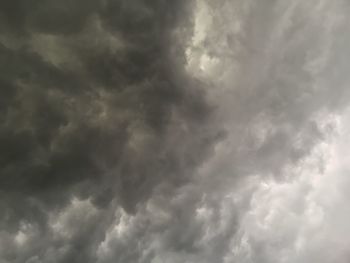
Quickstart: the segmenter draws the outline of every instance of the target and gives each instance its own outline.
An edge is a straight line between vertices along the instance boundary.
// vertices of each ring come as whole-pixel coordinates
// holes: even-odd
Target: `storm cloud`
[[[226,0],[169,1],[163,0],[44,1],[2,0],[0,7],[0,262],[50,263],[83,262],[197,263],[266,262],[349,262],[350,256],[348,193],[347,134],[350,126],[349,117],[348,61],[350,42],[348,24],[349,5],[346,1]]]

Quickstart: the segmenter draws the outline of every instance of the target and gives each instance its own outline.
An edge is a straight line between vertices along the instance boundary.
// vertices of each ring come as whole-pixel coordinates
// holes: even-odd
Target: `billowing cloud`
[[[346,262],[350,259],[347,199],[347,144],[349,94],[348,89],[348,4],[341,0],[284,1],[228,0],[166,1],[162,0],[142,1],[111,0],[101,1],[17,1],[0,2],[0,120],[0,262],[53,263],[76,262],[204,263],[257,262]]]

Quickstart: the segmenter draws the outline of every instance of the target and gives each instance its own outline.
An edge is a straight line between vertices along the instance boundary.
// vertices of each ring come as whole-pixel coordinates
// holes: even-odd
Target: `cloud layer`
[[[346,263],[350,259],[347,195],[347,132],[349,128],[348,56],[349,52],[348,4],[341,0],[330,1],[322,0],[303,1],[267,0],[130,1],[116,0],[94,1],[37,1],[8,0],[0,2],[0,120],[0,262],[50,263],[83,262],[197,263],[327,262]]]

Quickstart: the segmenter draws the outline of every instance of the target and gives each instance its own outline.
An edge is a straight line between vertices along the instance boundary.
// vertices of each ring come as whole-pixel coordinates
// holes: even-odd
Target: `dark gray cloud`
[[[113,210],[120,206],[128,213],[135,214],[137,205],[147,201],[156,186],[165,185],[170,188],[177,187],[190,180],[193,169],[206,158],[214,141],[219,140],[220,133],[206,126],[212,109],[206,102],[198,81],[189,78],[184,70],[180,41],[186,41],[191,18],[186,14],[191,12],[188,1],[62,1],[29,2],[25,1],[4,1],[0,3],[1,15],[1,105],[0,154],[1,234],[5,249],[1,251],[1,262],[95,262],[96,250],[114,216]],[[64,221],[55,225],[53,215]],[[74,211],[74,199],[79,207]],[[91,210],[96,212],[89,217]],[[79,204],[87,206],[80,209]],[[55,233],[56,227],[60,233]]]
[[[226,0],[171,1],[159,0],[44,1],[4,0],[0,5],[0,262],[53,263],[76,262],[205,263],[254,262],[346,262],[349,257],[347,220],[350,214],[346,206],[347,167],[345,134],[348,129],[348,55],[347,3],[341,0],[286,1]]]

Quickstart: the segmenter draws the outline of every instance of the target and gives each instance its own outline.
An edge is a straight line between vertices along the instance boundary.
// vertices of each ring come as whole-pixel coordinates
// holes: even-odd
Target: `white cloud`
[[[228,262],[273,262],[284,262],[288,263],[297,262],[319,262],[323,263],[338,262],[348,262],[349,258],[350,228],[349,229],[350,213],[347,203],[349,196],[347,189],[350,185],[347,172],[349,168],[348,163],[349,150],[343,145],[348,145],[349,141],[347,137],[350,125],[350,115],[348,111],[345,115],[335,120],[337,124],[338,134],[334,134],[317,146],[311,155],[306,158],[301,167],[294,168],[296,173],[289,181],[279,182],[272,180],[257,182],[259,185],[251,201],[251,207],[241,219],[238,238],[232,241],[232,253]],[[325,170],[316,169],[321,159],[325,164]]]

